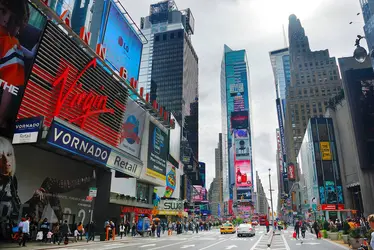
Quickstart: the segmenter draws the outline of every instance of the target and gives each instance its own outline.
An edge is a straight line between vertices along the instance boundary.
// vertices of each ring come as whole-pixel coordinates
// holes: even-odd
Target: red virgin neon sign
[[[80,109],[84,113],[68,121],[72,123],[77,122],[81,120],[80,127],[82,128],[85,123],[87,118],[94,115],[105,113],[114,113],[114,109],[107,107],[108,97],[104,95],[100,95],[91,90],[89,92],[83,91],[82,84],[78,84],[78,82],[87,70],[92,67],[95,68],[97,64],[96,57],[91,61],[86,66],[78,75],[74,80],[72,84],[66,89],[68,79],[71,69],[68,65],[63,72],[52,84],[53,87],[61,86],[60,90],[58,94],[58,98],[56,106],[54,113],[54,116],[58,116],[60,113],[62,107],[66,104],[71,108],[76,108]],[[104,88],[102,85],[102,91]]]

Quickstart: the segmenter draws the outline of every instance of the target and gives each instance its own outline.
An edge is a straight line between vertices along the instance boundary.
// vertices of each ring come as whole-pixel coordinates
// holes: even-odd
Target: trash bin
[[[101,233],[100,236],[100,241],[105,241],[106,239],[106,234],[105,233]]]

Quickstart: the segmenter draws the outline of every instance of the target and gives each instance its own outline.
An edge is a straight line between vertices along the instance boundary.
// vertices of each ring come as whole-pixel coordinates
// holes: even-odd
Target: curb
[[[269,237],[267,241],[267,246],[270,247],[271,245],[274,234],[274,233],[273,229],[270,229],[269,234],[268,232]]]

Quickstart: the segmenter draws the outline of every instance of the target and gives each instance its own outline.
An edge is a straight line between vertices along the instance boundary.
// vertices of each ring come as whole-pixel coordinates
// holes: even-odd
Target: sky
[[[199,58],[199,160],[205,162],[207,167],[207,188],[214,177],[215,157],[214,150],[217,146],[218,140],[218,135],[221,131],[220,84],[220,73],[224,43],[234,50],[246,49],[250,72],[251,101],[252,105],[251,114],[253,127],[252,132],[253,157],[254,171],[258,171],[267,194],[269,189],[269,168],[273,169],[271,173],[274,203],[274,209],[276,210],[277,185],[276,166],[276,139],[277,117],[276,113],[274,79],[269,56],[269,51],[284,48],[285,44],[282,27],[284,26],[287,34],[289,14],[294,14],[300,19],[310,43],[312,50],[330,49],[330,56],[341,57],[352,56],[354,49],[354,43],[357,35],[364,35],[362,15],[356,16],[360,11],[359,0],[175,0],[179,9],[190,8],[195,18],[195,33],[192,37],[192,43]],[[140,17],[149,15],[149,4],[160,2],[152,0],[121,0],[124,6],[136,23],[140,23]]]

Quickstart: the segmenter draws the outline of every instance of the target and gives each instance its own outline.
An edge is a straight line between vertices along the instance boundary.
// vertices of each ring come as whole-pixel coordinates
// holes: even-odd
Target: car
[[[258,221],[252,221],[252,225],[255,226],[259,225],[258,224]]]
[[[226,223],[222,225],[220,229],[220,233],[222,234],[226,234],[229,233],[234,234],[236,231],[234,225],[231,223]]]
[[[238,237],[247,236],[255,236],[255,228],[250,224],[240,224],[237,231],[237,235]]]

